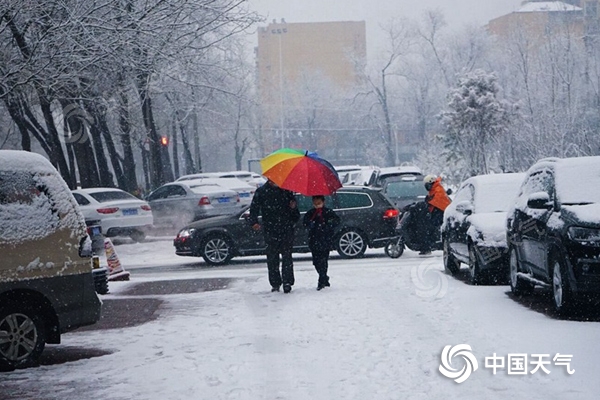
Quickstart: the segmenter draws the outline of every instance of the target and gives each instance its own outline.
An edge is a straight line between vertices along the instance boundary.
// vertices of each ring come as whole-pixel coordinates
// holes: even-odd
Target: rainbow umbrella
[[[272,153],[261,160],[260,162],[264,176],[272,181],[282,188],[308,196],[321,195],[330,195],[342,186],[337,173],[332,165],[327,161],[321,158],[314,152],[287,148],[283,148]]]

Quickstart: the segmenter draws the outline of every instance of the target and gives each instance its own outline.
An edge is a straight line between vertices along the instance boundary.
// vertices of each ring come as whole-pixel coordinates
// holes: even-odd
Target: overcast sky
[[[474,23],[485,25],[489,20],[518,9],[523,0],[249,0],[250,7],[261,14],[267,17],[267,22],[277,19],[285,18],[286,22],[315,22],[324,21],[365,20],[367,25],[367,40],[370,54],[378,36],[378,24],[387,20],[392,17],[404,17],[419,18],[425,10],[438,8],[442,10],[449,25],[458,27],[467,23]]]

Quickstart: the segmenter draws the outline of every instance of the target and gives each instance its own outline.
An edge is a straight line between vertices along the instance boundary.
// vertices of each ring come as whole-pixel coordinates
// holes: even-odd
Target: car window
[[[78,204],[81,206],[89,205],[90,203],[90,201],[82,195],[78,193],[73,193],[73,195]]]
[[[167,197],[169,193],[170,187],[171,186],[165,186],[155,190],[148,198],[148,200],[152,201],[154,200],[163,199]]]
[[[60,213],[53,200],[49,197],[48,188],[45,184],[36,181],[31,173],[23,172],[0,173],[0,244],[11,243],[42,238],[51,234],[60,228]]]
[[[552,172],[548,169],[543,169],[538,171],[534,172],[529,176],[526,184],[523,190],[523,194],[527,197],[532,194],[540,192],[544,192],[548,194],[553,201],[554,191],[553,189],[554,185],[554,180]]]
[[[299,210],[301,213],[306,212],[312,208],[313,208],[312,197],[310,196],[296,195],[297,202],[297,206]],[[325,205],[330,208],[334,208],[334,204],[333,200],[331,196],[325,196]]]
[[[465,184],[467,185],[462,186],[456,194],[454,200],[455,204],[456,203],[463,201],[468,201],[472,203],[473,203],[474,197],[474,190],[473,185],[469,184]]]
[[[419,180],[414,181],[392,181],[387,183],[384,193],[389,197],[393,198],[412,197],[424,196],[428,194],[424,187],[423,183]]]
[[[369,195],[365,193],[337,193],[338,209],[363,208],[372,206],[372,201]]]
[[[89,195],[97,201],[101,203],[106,202],[120,200],[137,200],[137,198],[130,194],[126,192],[122,191],[107,191],[105,192],[101,192],[89,193]]]
[[[176,185],[171,185],[173,186],[169,186],[169,191],[167,195],[167,197],[179,197],[186,196],[187,193],[183,187]]]

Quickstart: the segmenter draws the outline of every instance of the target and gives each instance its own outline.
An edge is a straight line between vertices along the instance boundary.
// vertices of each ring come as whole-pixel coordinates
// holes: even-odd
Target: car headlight
[[[600,246],[600,229],[595,228],[573,227],[569,227],[568,232],[569,238],[574,241],[579,242],[592,244]]]
[[[194,233],[195,229],[191,228],[187,229],[186,227],[186,229],[182,229],[178,234],[177,237],[180,238],[186,238],[190,237]]]

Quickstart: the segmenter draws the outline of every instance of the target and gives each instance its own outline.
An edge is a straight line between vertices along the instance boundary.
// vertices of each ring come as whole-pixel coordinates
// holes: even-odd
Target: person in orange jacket
[[[443,215],[445,210],[451,202],[445,190],[441,184],[442,178],[431,175],[427,175],[423,181],[428,193],[425,200],[428,205],[428,209],[430,217],[428,235],[432,240],[427,242],[434,244],[433,238],[439,236],[439,231],[443,221]],[[420,254],[422,255],[431,254],[431,248],[423,250]]]

